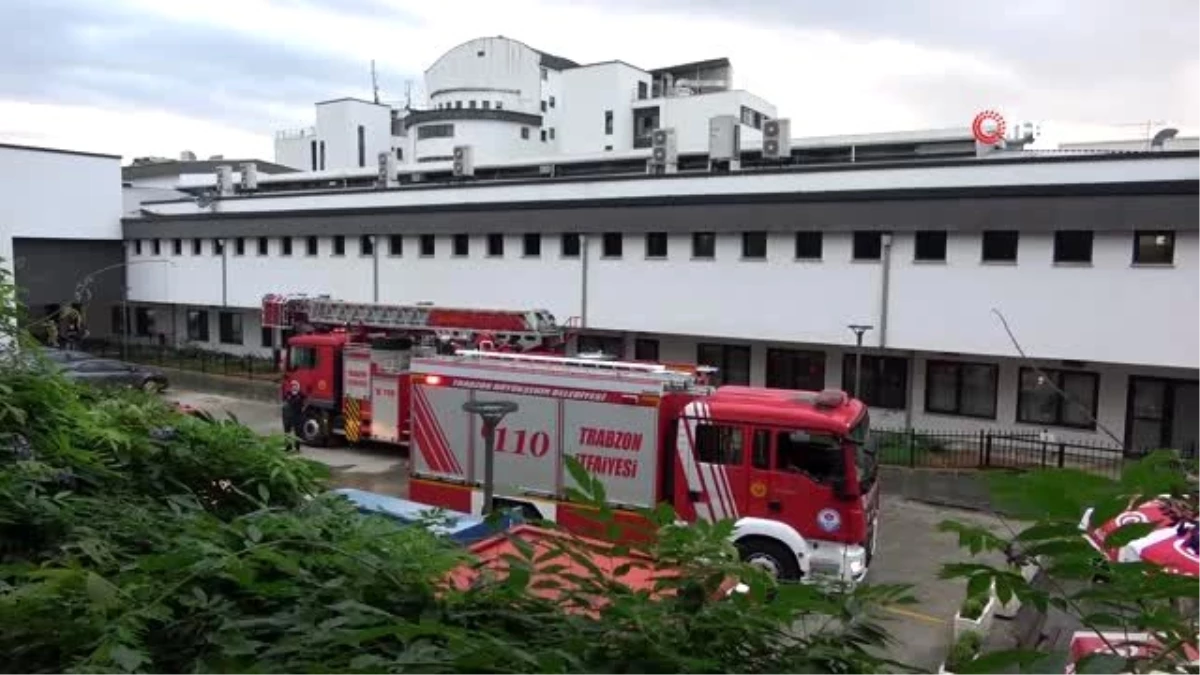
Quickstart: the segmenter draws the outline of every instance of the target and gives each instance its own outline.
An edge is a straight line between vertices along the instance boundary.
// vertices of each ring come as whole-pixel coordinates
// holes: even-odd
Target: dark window
[[[520,131],[521,138],[527,140],[530,138],[530,131],[528,127],[522,127]]]
[[[646,258],[668,258],[668,238],[666,233],[660,232],[652,232],[646,234]]]
[[[657,362],[659,359],[659,340],[650,338],[636,338],[634,344],[634,359],[640,361],[646,361]]]
[[[245,254],[245,237],[238,237],[234,239],[234,252],[236,256],[241,256]]]
[[[435,255],[436,251],[436,242],[435,235],[429,234],[421,234],[419,240],[419,254],[424,257],[431,257]]]
[[[262,347],[270,348],[274,346],[274,335],[275,329],[267,326],[262,326],[260,333],[260,343]]]
[[[860,383],[861,391],[855,396],[871,406],[890,409],[904,409],[907,403],[908,359],[901,357],[879,356],[864,356],[862,358],[863,372]],[[847,353],[844,357],[843,366],[843,390],[854,393],[855,369],[856,355]]]
[[[914,260],[934,262],[946,260],[947,242],[947,232],[938,230],[916,231],[914,238]]]
[[[224,254],[224,244],[223,240],[219,239],[212,239],[213,247],[213,255],[220,256]]]
[[[437,138],[450,138],[454,137],[454,124],[432,124],[417,127],[417,140],[423,140]]]
[[[209,329],[209,314],[208,310],[202,309],[191,309],[187,311],[186,320],[187,340],[197,342],[208,342],[210,338]]]
[[[199,239],[192,239],[192,254],[197,256],[202,254],[202,244],[203,240]]]
[[[784,472],[802,474],[817,483],[826,484],[845,474],[842,446],[833,435],[800,431],[781,431],[776,433],[776,470]]]
[[[374,256],[374,237],[371,235],[360,235],[359,240],[359,248],[361,256]]]
[[[580,235],[575,233],[565,233],[561,235],[561,256],[565,258],[576,258],[580,256],[581,246]]]
[[[172,252],[174,256],[178,256],[182,255],[182,240],[178,238],[172,240]]]
[[[397,161],[402,161],[403,159],[403,149],[401,148],[396,148],[395,153]]]
[[[1016,262],[1018,258],[1019,232],[1014,230],[992,230],[983,232],[982,239],[982,250],[981,259],[985,262]]]
[[[757,469],[764,470],[768,470],[771,468],[770,461],[770,440],[771,432],[767,429],[754,429],[752,449],[752,466]]]
[[[219,339],[222,344],[240,345],[244,342],[243,333],[243,318],[240,313],[223,311],[219,313]]]
[[[547,141],[547,130],[545,129],[541,129],[540,132],[540,139],[543,143]]]
[[[314,256],[318,255],[319,245],[318,237],[314,236],[308,236],[306,239],[306,255],[310,256]]]
[[[546,100],[542,100],[540,105],[541,107],[541,111],[543,112],[547,112],[548,106],[548,105]]]
[[[612,135],[613,133],[614,122],[613,111],[609,110],[605,111],[604,121],[605,135]]]
[[[288,358],[288,366],[289,370],[309,370],[316,369],[319,363],[319,358],[316,349],[311,347],[293,347],[289,349]]]
[[[715,385],[731,384],[736,385],[749,385],[750,379],[750,348],[746,346],[721,344],[710,344],[700,343],[697,348],[697,364],[715,367],[718,371],[710,376],[710,382]]]
[[[818,260],[822,259],[823,253],[823,242],[822,233],[818,231],[807,231],[805,232],[797,232],[795,236],[795,258],[799,260]]]
[[[1093,232],[1086,230],[1063,230],[1055,232],[1054,247],[1054,263],[1090,263],[1092,258]]]
[[[754,232],[746,232],[742,233],[742,259],[757,260],[765,259],[767,254],[767,236],[765,232],[758,231]]]
[[[639,81],[637,87],[637,96],[639,100],[647,99],[648,95],[648,83],[643,81]]]
[[[624,339],[618,336],[594,335],[579,335],[576,341],[576,350],[578,354],[602,354],[620,359],[625,357],[625,344]]]
[[[487,234],[487,255],[490,257],[502,257],[504,254],[504,236],[501,234],[494,234]]]
[[[486,110],[490,109],[491,107],[491,101],[489,100],[483,100],[482,103],[482,108]]]
[[[358,167],[365,167],[366,154],[365,143],[365,129],[363,125],[357,125],[357,139],[358,161]]]
[[[293,253],[293,242],[292,237],[288,236],[280,237],[281,253],[282,256],[291,256]]]
[[[713,259],[715,256],[715,250],[716,234],[709,232],[698,232],[692,234],[692,257],[698,259]]]
[[[159,239],[155,239],[151,240],[151,247],[153,255],[157,256],[161,254],[161,243]]]
[[[555,128],[552,127],[548,129],[549,133],[549,139],[554,141],[556,137],[555,132]]]
[[[1044,370],[1045,378],[1032,368],[1021,368],[1019,379],[1017,421],[1019,422],[1091,429],[1095,428],[1094,418],[1096,414],[1099,377],[1096,373],[1080,371]],[[1071,401],[1066,400],[1055,390],[1055,386],[1065,392]]]
[[[826,354],[821,351],[815,351],[784,349],[767,349],[766,386],[771,388],[819,391],[824,389],[826,380],[825,369]]]
[[[880,260],[882,253],[882,234],[879,232],[871,232],[859,231],[853,233],[853,247],[852,258],[855,260]]]
[[[495,101],[495,107],[498,111],[499,110],[503,109],[503,105],[502,101]]]
[[[602,234],[602,257],[611,258],[620,258],[623,253],[623,235],[620,233],[613,233],[611,232]]]
[[[548,72],[547,68],[543,67],[540,70],[540,74],[542,82],[543,81],[547,81],[548,79]]]
[[[396,256],[402,255],[403,251],[403,235],[389,235],[389,255]]]
[[[475,100],[470,100],[469,102],[469,106],[467,106],[471,109],[476,109],[477,105],[477,101]]]
[[[926,365],[925,394],[925,408],[927,412],[933,413],[995,419],[998,379],[998,366],[991,364],[970,363],[929,360]]]
[[[324,170],[326,167],[325,141],[319,141],[319,166],[320,170]]]
[[[147,308],[140,307],[135,309],[135,335],[145,337],[152,336],[155,332],[155,310]]]
[[[332,256],[341,256],[345,254],[345,237],[341,235],[336,235],[332,237]]]
[[[452,235],[452,255],[460,257],[464,257],[469,255],[469,235],[460,233]]]
[[[257,255],[262,256],[267,256],[269,252],[269,242],[268,238],[264,237],[258,237],[256,242],[257,248]]]
[[[111,316],[110,314],[112,332],[116,334],[125,334],[128,329],[128,323],[127,316],[125,321],[122,321],[124,314],[120,305],[111,307]]]
[[[541,235],[537,233],[527,233],[523,235],[523,255],[526,257],[540,257],[541,251]]]
[[[1140,231],[1135,234],[1134,241],[1133,263],[1138,264],[1151,264],[1168,265],[1173,264],[1173,258],[1175,243],[1175,233],[1170,231]]]
[[[133,240],[133,247],[134,255],[142,255],[142,240]]]
[[[310,144],[311,156],[311,170],[315,171],[318,170],[317,141],[313,140]]]
[[[549,98],[549,107],[551,108],[555,108],[556,101],[555,100],[555,96],[551,95]]]
[[[743,428],[734,426],[700,423],[695,426],[695,441],[698,461],[711,464],[734,465],[740,465],[742,461],[744,437]]]

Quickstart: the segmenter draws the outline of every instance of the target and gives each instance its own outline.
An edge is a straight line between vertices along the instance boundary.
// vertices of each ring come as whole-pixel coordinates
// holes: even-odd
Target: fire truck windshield
[[[870,430],[868,413],[864,411],[863,416],[850,432],[849,439],[855,446],[855,460],[861,493],[865,494],[875,482],[877,470],[877,439],[872,437]]]

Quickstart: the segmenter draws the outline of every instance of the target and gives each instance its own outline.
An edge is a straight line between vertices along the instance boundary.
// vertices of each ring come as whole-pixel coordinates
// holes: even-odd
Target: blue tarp
[[[482,518],[461,512],[446,510],[407,500],[352,488],[343,488],[333,492],[348,498],[362,513],[384,515],[404,525],[418,524],[423,520],[436,517],[436,522],[429,525],[430,531],[441,536],[445,536],[462,545],[470,544],[513,526],[518,520],[506,514],[501,516],[497,527],[490,525]]]

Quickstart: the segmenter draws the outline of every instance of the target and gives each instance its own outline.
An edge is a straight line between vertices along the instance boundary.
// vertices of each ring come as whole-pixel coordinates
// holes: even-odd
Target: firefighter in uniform
[[[300,437],[303,423],[303,408],[304,398],[300,390],[299,382],[293,380],[284,399],[282,415],[285,436],[287,435],[289,448],[297,452],[300,447],[298,438]]]

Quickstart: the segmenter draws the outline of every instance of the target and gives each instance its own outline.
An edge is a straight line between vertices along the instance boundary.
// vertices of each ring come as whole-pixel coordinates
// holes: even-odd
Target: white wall
[[[550,144],[540,142],[539,127],[529,126],[529,140],[522,139],[520,132],[523,125],[510,122],[494,120],[455,120],[432,122],[428,125],[453,124],[455,136],[446,138],[428,138],[414,141],[415,161],[421,158],[452,156],[453,147],[459,145],[472,145],[476,164],[516,157],[540,156],[549,152]],[[410,136],[416,140],[419,127],[427,125],[421,124],[410,128]]]
[[[3,238],[24,237],[115,240],[121,238],[120,218],[122,213],[120,158],[64,153],[0,146],[0,234]]]
[[[325,142],[325,170],[359,168],[358,142],[357,129],[359,125],[364,126],[364,167],[376,167],[378,153],[391,150],[392,143],[389,106],[351,99],[343,99],[316,105],[316,118],[317,140]],[[308,154],[304,167],[311,167],[311,147],[305,150]]]
[[[560,109],[557,134],[561,150],[565,154],[581,154],[603,152],[608,145],[615,151],[632,149],[633,135],[632,106],[636,97],[638,81],[645,81],[649,86],[651,78],[648,73],[619,62],[612,62],[571,69],[562,73],[562,95],[558,103]],[[605,110],[612,110],[614,118],[613,134],[605,135]]]
[[[274,142],[275,152],[274,162],[297,170],[308,171],[312,170],[311,153],[311,141],[316,139],[315,133],[307,135],[277,135]]]
[[[464,109],[469,99],[503,101],[504,109],[536,114],[540,114],[541,87],[540,70],[540,53],[517,41],[498,37],[490,37],[471,40],[446,52],[425,71],[425,86],[430,95],[430,108],[437,108],[438,104],[462,100]],[[448,89],[465,90],[441,94],[437,92]]]
[[[709,121],[715,116],[732,115],[740,120],[742,105],[750,107],[772,118],[776,117],[776,107],[758,97],[741,90],[734,90],[689,96],[649,99],[639,104],[656,104],[660,106],[660,126],[664,128],[672,127],[676,129],[676,141],[679,152],[707,152],[709,145]],[[743,147],[757,147],[761,145],[761,130],[742,124],[741,129],[741,142]]]

